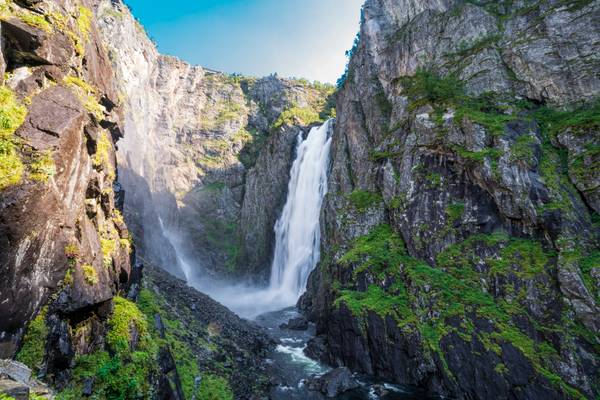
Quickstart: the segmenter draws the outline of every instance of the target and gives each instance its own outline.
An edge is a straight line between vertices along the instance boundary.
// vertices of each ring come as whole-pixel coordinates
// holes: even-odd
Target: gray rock
[[[32,371],[24,364],[17,361],[4,359],[5,360],[0,360],[0,375],[4,375],[19,383],[28,384],[30,381],[32,375]]]
[[[345,367],[341,367],[332,370],[317,378],[313,378],[308,380],[307,384],[308,390],[319,391],[327,397],[330,398],[334,398],[345,392],[359,387],[358,382],[354,379],[350,370]]]
[[[280,325],[280,329],[303,331],[308,329],[308,320],[304,317],[301,316],[296,318],[291,318],[288,322]]]

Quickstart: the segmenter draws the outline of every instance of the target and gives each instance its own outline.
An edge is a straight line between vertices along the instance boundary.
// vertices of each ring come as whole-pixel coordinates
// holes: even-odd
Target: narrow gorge
[[[163,55],[123,0],[0,0],[0,357],[0,400],[20,399],[341,399],[410,399],[509,400],[600,399],[600,0],[365,0],[359,28],[344,74],[335,85],[273,75],[262,78],[219,72]]]

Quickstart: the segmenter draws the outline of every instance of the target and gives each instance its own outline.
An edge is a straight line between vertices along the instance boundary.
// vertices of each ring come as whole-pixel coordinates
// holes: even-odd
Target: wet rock
[[[345,367],[340,367],[328,372],[320,377],[308,379],[306,384],[308,389],[314,391],[319,391],[327,397],[334,398],[345,392],[359,387],[358,383],[354,378],[351,371]]]
[[[32,376],[32,371],[24,364],[17,361],[5,359],[0,361],[0,375],[9,377],[11,379],[17,382],[24,383],[29,383]]]
[[[0,379],[0,393],[15,399],[16,400],[29,400],[30,390],[28,386],[11,380],[5,379]]]
[[[85,396],[90,396],[93,394],[93,390],[95,381],[95,377],[90,377],[85,379],[83,385],[82,394]]]
[[[307,330],[309,325],[308,326],[308,321],[305,317],[301,316],[296,318],[292,318],[286,323],[284,323],[280,325],[280,329],[296,330],[299,331]]]

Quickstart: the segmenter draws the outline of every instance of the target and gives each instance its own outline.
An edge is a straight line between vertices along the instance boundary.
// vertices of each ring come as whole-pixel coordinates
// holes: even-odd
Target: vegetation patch
[[[35,181],[40,182],[46,183],[50,177],[53,177],[56,173],[56,168],[52,152],[50,151],[44,151],[34,155],[33,160],[29,168],[29,178]]]
[[[114,300],[114,311],[108,323],[109,329],[107,336],[107,349],[76,357],[71,383],[68,388],[58,394],[57,398],[63,400],[77,400],[83,397],[82,391],[85,383],[89,378],[93,378],[94,382],[93,390],[95,398],[110,399],[138,399],[151,397],[150,388],[151,377],[157,373],[157,360],[158,348],[149,333],[147,317],[129,300],[116,296]],[[137,334],[137,344],[133,348],[132,339],[134,330]]]
[[[112,143],[106,131],[102,131],[99,135],[96,148],[96,152],[92,158],[92,163],[94,167],[99,170],[105,171],[110,181],[113,181],[115,178],[115,173],[114,168],[111,161],[113,149]]]
[[[207,375],[202,377],[202,379],[199,390],[199,399],[212,400],[233,400],[234,397],[230,387],[228,381],[224,378],[212,375]]]
[[[46,341],[49,331],[45,321],[46,317],[47,309],[43,308],[38,314],[29,324],[20,349],[16,356],[16,360],[26,365],[36,373],[40,371],[44,360]]]
[[[97,101],[97,90],[81,78],[73,76],[68,76],[64,78],[63,82],[74,91],[88,112],[94,116],[99,121],[103,119],[106,109]]]
[[[380,194],[375,192],[362,190],[357,189],[350,193],[347,197],[351,205],[358,211],[363,212],[367,210],[380,204],[383,200]]]
[[[452,332],[467,341],[475,337],[490,351],[501,354],[501,343],[509,343],[521,351],[539,373],[555,386],[574,398],[584,397],[549,369],[558,358],[558,351],[548,342],[534,340],[513,322],[513,318],[529,318],[526,307],[519,302],[520,296],[511,301],[502,297],[494,298],[484,283],[493,275],[514,276],[523,281],[544,282],[552,277],[555,254],[544,250],[540,243],[532,240],[513,238],[503,233],[475,235],[460,243],[449,247],[437,256],[437,267],[433,267],[408,255],[401,239],[388,225],[380,225],[365,236],[357,239],[354,244],[340,260],[340,265],[354,268],[355,280],[361,274],[367,274],[367,282],[373,282],[363,292],[352,288],[339,288],[336,305],[345,304],[350,311],[366,323],[365,312],[374,312],[383,317],[392,316],[403,330],[419,333],[428,352],[437,353],[444,367],[448,369],[440,343],[441,339]],[[494,328],[491,332],[476,330],[473,320],[474,316],[493,322]],[[481,245],[491,251],[488,256],[479,255]],[[570,328],[562,328],[569,334],[580,336]],[[458,326],[447,323],[451,319],[461,321]],[[546,284],[540,284],[541,294]],[[496,372],[503,370],[501,365]]]
[[[323,122],[318,112],[317,112],[311,108],[294,106],[283,111],[278,118],[272,125],[272,130],[276,130],[280,129],[283,125],[308,125],[315,122]]]
[[[87,264],[82,266],[82,271],[84,279],[84,280],[87,284],[91,286],[96,285],[99,281],[98,275],[95,269],[92,265],[87,265]]]
[[[17,140],[14,135],[17,128],[23,124],[27,111],[25,107],[17,102],[13,92],[9,88],[4,86],[0,86],[0,190],[20,183],[24,172],[24,166],[18,153],[17,144]]]
[[[518,137],[515,141],[511,147],[510,152],[510,160],[513,162],[523,162],[527,165],[531,165],[534,158],[534,154],[535,146],[537,142],[533,136],[529,134],[525,134]]]

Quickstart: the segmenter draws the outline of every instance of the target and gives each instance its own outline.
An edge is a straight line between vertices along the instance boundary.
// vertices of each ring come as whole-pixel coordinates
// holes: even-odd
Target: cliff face
[[[44,379],[63,399],[98,398],[159,398],[180,399],[217,393],[225,398],[249,398],[266,390],[264,354],[271,344],[260,330],[179,281],[151,268],[143,280],[139,262],[134,268],[134,246],[122,214],[125,195],[119,180],[136,178],[140,189],[132,193],[134,202],[152,192],[148,182],[128,169],[118,171],[115,142],[123,136],[123,125],[146,128],[140,115],[129,111],[133,100],[125,100],[127,79],[119,82],[110,62],[114,55],[99,33],[94,12],[100,4],[91,1],[63,0],[0,2],[0,74],[4,78],[0,87],[0,276],[0,359],[13,358],[25,365],[2,360],[0,392],[51,394],[28,375]],[[171,58],[161,58],[159,75],[184,73],[186,67]],[[144,98],[136,87],[131,88],[134,101]],[[162,139],[149,135],[147,143],[150,148]],[[178,104],[157,104],[166,113]],[[158,222],[154,208],[143,211]],[[163,175],[156,179],[171,179],[171,175]],[[167,81],[161,81],[161,88],[168,88]],[[13,381],[4,380],[6,371]]]
[[[471,399],[595,398],[599,393],[600,343],[599,204],[598,97],[600,90],[598,48],[600,5],[597,1],[497,2],[370,0],[364,5],[361,31],[337,100],[337,122],[333,142],[329,192],[322,211],[323,259],[311,277],[308,291],[299,304],[317,323],[319,337],[308,350],[332,364],[342,364],[401,383],[415,384],[442,394]]]
[[[126,200],[126,215],[131,217],[134,225],[143,224],[145,229],[134,229],[135,236],[143,238],[142,255],[164,265],[173,265],[171,249],[160,249],[160,236],[165,235],[187,260],[203,260],[205,268],[216,271],[221,275],[263,273],[269,270],[274,223],[283,204],[295,138],[302,127],[325,117],[327,98],[333,90],[329,87],[272,77],[260,79],[226,75],[187,64],[171,57],[160,55],[127,8],[117,2],[103,1],[98,6],[99,23],[120,84],[119,90],[128,94],[126,104],[125,138],[120,144],[119,156],[124,187],[136,191],[145,181],[148,192],[140,196],[129,196]],[[160,228],[159,216],[164,229],[159,233],[153,227]],[[187,271],[188,277],[201,271]]]
[[[110,306],[110,300],[127,281],[130,271],[130,245],[128,232],[116,203],[120,193],[116,180],[114,143],[120,135],[120,111],[112,78],[113,74],[86,3],[66,2],[36,2],[24,8],[10,2],[2,8],[2,69],[3,77],[1,113],[3,122],[2,140],[2,190],[0,194],[0,263],[3,278],[0,284],[2,320],[0,324],[0,356],[6,358],[14,355],[26,324],[45,304],[51,304],[44,312],[57,341],[69,336],[68,345],[56,349],[48,361],[49,369],[91,344],[86,333],[76,339],[68,333],[75,317],[81,326],[90,327],[97,323],[99,310]]]

